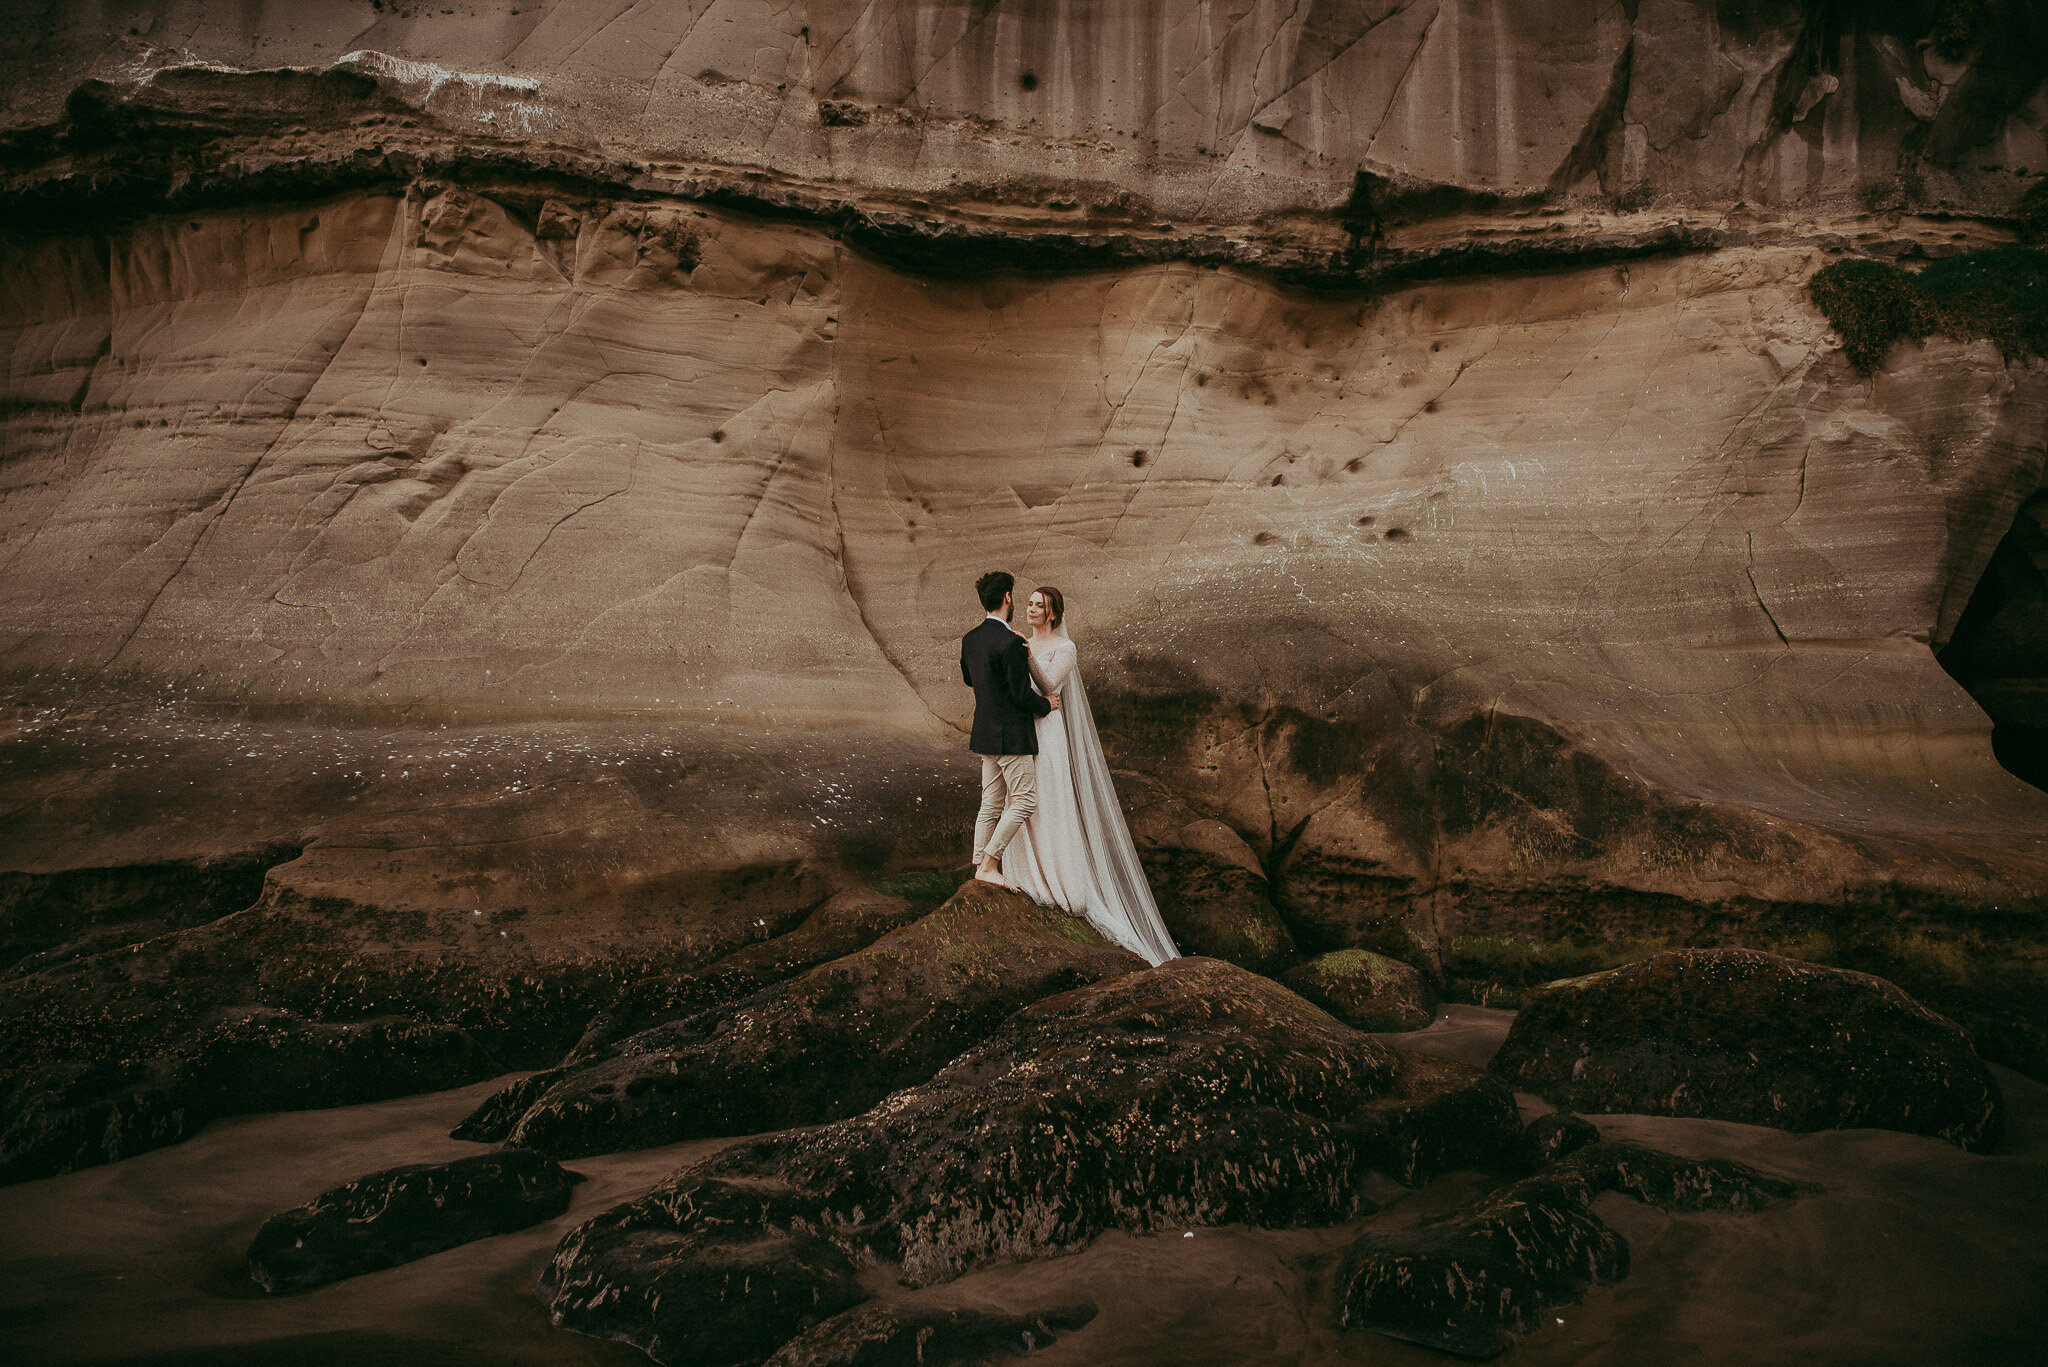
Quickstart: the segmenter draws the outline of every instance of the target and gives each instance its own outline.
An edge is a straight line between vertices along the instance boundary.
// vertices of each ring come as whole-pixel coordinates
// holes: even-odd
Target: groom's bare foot
[[[999,863],[992,860],[986,860],[975,870],[975,880],[987,882],[1014,892],[1020,890],[1002,875]]]

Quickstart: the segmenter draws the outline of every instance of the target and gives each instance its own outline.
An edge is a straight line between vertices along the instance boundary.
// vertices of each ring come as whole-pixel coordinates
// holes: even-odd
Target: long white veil
[[[1059,716],[1063,718],[1084,849],[1094,890],[1102,900],[1091,920],[1105,922],[1104,932],[1154,965],[1180,956],[1163,922],[1139,860],[1112,781],[1077,663],[1061,686]],[[1055,631],[1063,639],[1070,639],[1064,619]],[[1132,943],[1114,932],[1128,926]]]

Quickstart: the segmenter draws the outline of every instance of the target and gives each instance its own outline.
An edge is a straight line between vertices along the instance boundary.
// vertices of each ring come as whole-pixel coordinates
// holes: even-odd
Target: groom
[[[1057,694],[1049,698],[1033,691],[1027,646],[1008,624],[1012,615],[1014,580],[1008,572],[991,571],[977,580],[976,591],[987,616],[961,639],[962,678],[974,690],[976,702],[969,749],[982,756],[982,801],[975,831],[975,878],[1015,890],[1000,872],[1000,857],[1019,828],[1036,811],[1036,720],[1058,706]]]

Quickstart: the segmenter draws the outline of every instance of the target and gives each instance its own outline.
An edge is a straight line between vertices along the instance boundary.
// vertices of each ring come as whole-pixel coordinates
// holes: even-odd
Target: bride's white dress
[[[1060,693],[1061,706],[1037,721],[1037,810],[1005,849],[1001,863],[1003,874],[1037,903],[1062,908],[1083,918],[1107,939],[1156,965],[1179,956],[1156,907],[1115,794],[1077,667],[1078,651],[1063,631],[1054,638],[1033,637],[1030,642],[1033,682],[1040,694]]]

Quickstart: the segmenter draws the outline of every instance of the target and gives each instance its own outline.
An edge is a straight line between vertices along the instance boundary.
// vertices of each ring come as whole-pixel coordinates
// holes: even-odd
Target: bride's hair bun
[[[1041,586],[1035,591],[1044,596],[1050,613],[1050,625],[1057,627],[1064,621],[1064,600],[1062,592],[1055,587]]]

